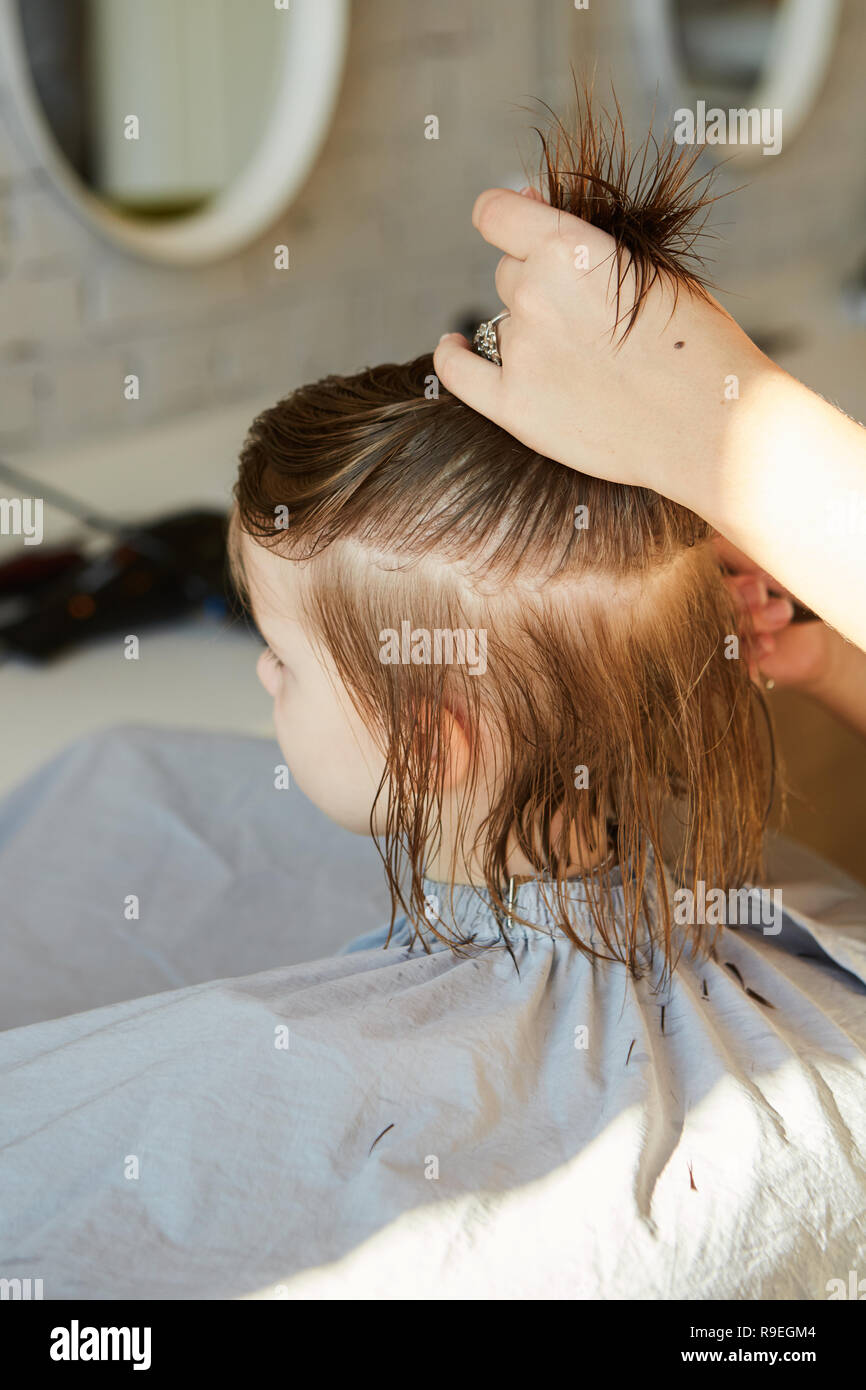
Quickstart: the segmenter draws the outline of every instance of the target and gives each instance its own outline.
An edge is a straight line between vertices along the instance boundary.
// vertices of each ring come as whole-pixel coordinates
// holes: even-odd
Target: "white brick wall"
[[[72,336],[80,334],[82,325],[82,284],[79,278],[71,274],[36,276],[17,273],[17,267],[0,282],[0,348],[11,349],[14,353],[23,348],[38,348],[48,352],[67,343]]]
[[[655,94],[653,76],[642,69],[630,23],[631,0],[591,0],[590,11],[576,11],[568,0],[365,0],[354,5],[349,60],[334,124],[320,159],[293,206],[252,247],[217,266],[178,270],[145,264],[103,239],[60,198],[28,149],[0,67],[0,437],[18,452],[70,443],[115,430],[131,430],[263,389],[280,395],[311,376],[429,349],[467,310],[497,305],[490,277],[498,255],[480,241],[468,222],[472,201],[482,186],[519,176],[521,152],[536,162],[531,114],[518,108],[535,95],[562,109],[571,94],[570,63],[587,72],[597,61],[600,86],[612,76],[638,131],[647,119]],[[750,188],[721,205],[718,217],[727,240],[716,247],[715,279],[740,294],[726,302],[752,332],[796,328],[809,342],[815,299],[822,297],[824,322],[835,322],[838,285],[862,257],[863,164],[861,131],[866,127],[866,88],[860,72],[866,44],[866,6],[847,0],[843,40],[814,116],[789,151],[752,174]],[[849,356],[862,350],[862,337],[839,329],[838,348],[792,349],[791,367],[831,394],[834,376],[845,382],[845,407],[862,417],[866,409]],[[121,379],[130,370],[141,373],[141,401],[124,402]],[[272,250],[279,241],[290,246],[291,270],[275,271]],[[432,113],[440,118],[440,140],[424,140],[424,117]]]
[[[32,369],[10,366],[0,376],[0,439],[4,445],[13,445],[27,439],[34,431],[36,422],[36,401],[38,385],[37,375]]]

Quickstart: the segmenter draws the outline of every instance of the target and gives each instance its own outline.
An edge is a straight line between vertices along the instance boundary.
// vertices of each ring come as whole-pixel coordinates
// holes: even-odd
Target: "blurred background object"
[[[22,551],[0,566],[0,658],[26,657],[44,662],[100,637],[123,635],[132,627],[137,643],[139,632],[204,607],[221,615],[240,607],[228,573],[226,516],[224,510],[195,509],[132,524],[93,511],[56,487],[34,482],[0,460],[0,479],[20,492],[39,491],[40,518],[35,518],[33,506],[21,510]],[[43,545],[41,510],[46,501],[103,538],[99,552],[91,556],[83,545]],[[4,514],[14,517],[14,506]]]
[[[736,190],[714,208],[711,274],[723,304],[779,363],[858,419],[866,418],[864,167],[866,6],[856,0],[611,0],[602,5],[526,0],[197,0],[0,0],[0,453],[16,468],[127,524],[227,505],[241,440],[253,414],[304,381],[430,350],[444,330],[475,322],[498,308],[491,275],[499,256],[470,227],[473,198],[491,183],[519,186],[536,167],[537,98],[567,112],[572,100],[571,64],[606,94],[611,80],[637,139],[653,115],[659,132],[684,105],[780,107],[784,138],[778,155],[745,144],[709,148],[703,159],[719,164],[718,188]],[[262,732],[269,728],[268,707],[253,673],[257,644],[244,628],[202,606],[142,636],[140,661],[124,661],[119,636],[104,637],[40,670],[10,657],[0,670],[0,790],[73,737],[108,723],[139,722]],[[793,792],[791,832],[864,879],[863,835],[866,762],[865,748],[806,700],[777,691],[772,695]],[[44,545],[94,551],[95,534],[46,501]],[[0,534],[0,562],[16,556],[21,538]],[[816,497],[812,525],[824,514],[816,459]]]

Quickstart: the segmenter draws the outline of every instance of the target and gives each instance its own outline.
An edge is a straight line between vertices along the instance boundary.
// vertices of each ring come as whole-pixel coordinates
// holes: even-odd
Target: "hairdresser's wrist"
[[[746,339],[741,353],[731,352],[720,357],[704,372],[701,392],[695,398],[691,422],[693,445],[672,450],[668,478],[649,484],[701,516],[723,535],[733,534],[752,501],[756,480],[766,456],[771,419],[783,418],[798,390],[806,389]]]

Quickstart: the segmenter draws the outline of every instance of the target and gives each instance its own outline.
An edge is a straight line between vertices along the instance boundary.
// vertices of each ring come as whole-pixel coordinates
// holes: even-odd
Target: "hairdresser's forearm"
[[[866,431],[773,364],[750,376],[740,398],[717,408],[727,413],[708,430],[707,462],[671,479],[677,499],[701,515],[832,626],[862,648],[866,648]]]

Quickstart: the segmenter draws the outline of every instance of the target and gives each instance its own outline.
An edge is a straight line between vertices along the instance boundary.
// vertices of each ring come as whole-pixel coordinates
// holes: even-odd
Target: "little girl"
[[[5,1118],[3,1272],[44,1271],[46,1296],[505,1298],[821,1298],[866,1257],[863,1227],[866,941],[862,901],[847,925],[821,926],[787,901],[770,923],[756,894],[773,769],[762,696],[753,681],[706,525],[654,493],[589,479],[535,454],[438,387],[429,355],[301,388],[256,419],[243,451],[229,538],[235,573],[267,646],[258,661],[285,759],[299,788],[341,826],[376,838],[392,895],[391,923],[325,960],[160,995],[0,1036],[0,1107]],[[550,196],[567,209],[599,188],[595,212],[649,276],[661,268],[692,294],[701,290],[656,228],[683,224],[680,180],[662,160],[652,208],[635,207],[591,141],[577,173],[548,158]]]

